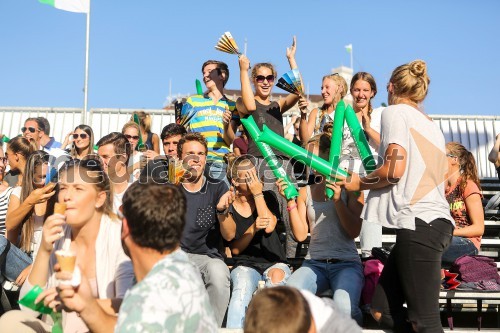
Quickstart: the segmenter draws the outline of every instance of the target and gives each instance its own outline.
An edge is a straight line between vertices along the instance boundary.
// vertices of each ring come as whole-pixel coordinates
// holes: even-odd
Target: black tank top
[[[264,124],[270,129],[282,137],[284,136],[283,117],[278,103],[274,101],[268,105],[264,105],[255,100],[256,106],[256,110],[252,114],[254,119],[258,126],[261,131]],[[261,152],[258,149],[253,139],[249,136],[248,139],[248,154],[257,157],[263,157]],[[272,149],[275,155],[285,157],[281,152],[273,148]]]
[[[152,132],[148,132],[147,139],[145,143],[145,144],[149,150],[153,150],[153,141],[152,143],[153,134]]]

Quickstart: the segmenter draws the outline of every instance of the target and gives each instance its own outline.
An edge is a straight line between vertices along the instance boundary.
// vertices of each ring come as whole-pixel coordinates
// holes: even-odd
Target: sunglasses
[[[139,136],[134,136],[126,134],[127,135],[123,135],[128,139],[126,140],[131,140],[131,139],[135,140],[139,140]]]
[[[72,135],[74,139],[78,139],[80,137],[81,139],[85,139],[89,136],[85,133],[83,133],[79,134],[75,133]]]
[[[22,133],[26,132],[26,130],[28,130],[32,133],[34,133],[38,130],[36,128],[32,127],[22,127],[21,130]]]
[[[4,165],[8,163],[8,158],[6,157],[0,157],[0,163],[1,161],[3,165],[4,163]]]
[[[264,76],[262,75],[257,75],[256,77],[255,75],[255,80],[259,83],[265,82],[263,81],[266,80],[270,83],[274,82],[275,78],[275,76],[273,75]]]

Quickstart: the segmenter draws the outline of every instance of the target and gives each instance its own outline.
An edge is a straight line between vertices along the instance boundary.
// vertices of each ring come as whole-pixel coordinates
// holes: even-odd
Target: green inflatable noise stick
[[[62,314],[59,312],[54,312],[51,308],[44,306],[43,302],[35,303],[36,298],[44,291],[40,286],[36,285],[22,298],[18,302],[18,303],[32,310],[45,314],[50,315],[52,318],[54,323],[51,332],[54,333],[63,333],[62,324]]]
[[[10,139],[9,137],[8,139],[8,137],[4,135],[2,136],[2,140],[5,144],[6,143],[11,140]]]
[[[197,95],[203,95],[203,90],[201,84],[201,83],[197,78],[195,82],[196,83],[196,87]]]
[[[291,142],[275,133],[265,125],[263,125],[263,130],[257,140],[258,142],[265,143],[272,147],[281,151],[286,155],[307,165],[314,169],[321,174],[325,176],[334,178],[338,175],[345,177],[349,176],[346,171],[336,168],[332,168],[331,163],[311,153],[305,149]]]
[[[286,189],[284,191],[285,196],[287,200],[298,197],[298,191],[290,180],[284,169],[283,169],[271,148],[266,144],[259,141],[261,133],[255,121],[252,116],[245,119],[241,119],[242,124],[243,124],[247,131],[254,141],[257,147],[264,157],[265,160],[268,164],[274,175],[277,179],[284,179],[287,185]]]
[[[345,120],[345,104],[343,100],[340,100],[337,104],[335,109],[333,125],[329,159],[332,168],[338,169],[340,162],[341,148],[342,150],[343,131]],[[328,199],[332,198],[335,192],[329,188],[326,188],[325,192]],[[330,180],[331,180],[331,177],[326,177]]]
[[[366,138],[365,133],[362,128],[356,116],[355,112],[352,107],[348,105],[345,111],[345,118],[357,148],[362,161],[363,166],[367,174],[368,174],[376,170],[376,163],[374,158],[371,152],[370,147]]]
[[[143,144],[142,134],[140,128],[140,123],[139,119],[138,114],[134,113],[133,118],[134,122],[139,126],[139,134],[138,149],[141,149],[145,147],[144,142]]]

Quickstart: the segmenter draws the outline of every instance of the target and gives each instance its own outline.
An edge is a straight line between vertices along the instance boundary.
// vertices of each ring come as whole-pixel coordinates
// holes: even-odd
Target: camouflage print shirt
[[[202,333],[217,332],[218,328],[209,299],[198,269],[190,263],[186,253],[179,249],[165,257],[157,263],[142,281],[138,283],[126,293],[120,309],[115,332],[197,332]]]

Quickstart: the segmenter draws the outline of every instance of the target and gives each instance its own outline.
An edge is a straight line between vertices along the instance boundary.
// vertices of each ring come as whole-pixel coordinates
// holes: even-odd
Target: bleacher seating
[[[440,303],[443,310],[447,313],[450,329],[453,329],[453,312],[473,311],[477,312],[478,328],[480,328],[482,316],[484,312],[497,312],[498,327],[500,327],[500,291],[473,291],[443,290],[440,294]],[[485,229],[479,254],[493,258],[500,270],[500,211],[497,206],[492,209],[485,209]],[[483,192],[483,207],[485,207],[492,197],[500,192],[500,183],[497,178],[486,178],[481,180],[481,185]],[[293,268],[297,268],[301,265],[303,258],[307,252],[309,241],[309,236],[306,240],[298,245],[298,254],[296,258],[289,258],[289,262]],[[388,247],[394,244],[396,239],[394,229],[383,228],[382,242],[384,247]],[[356,243],[360,254],[359,238],[357,238]]]

